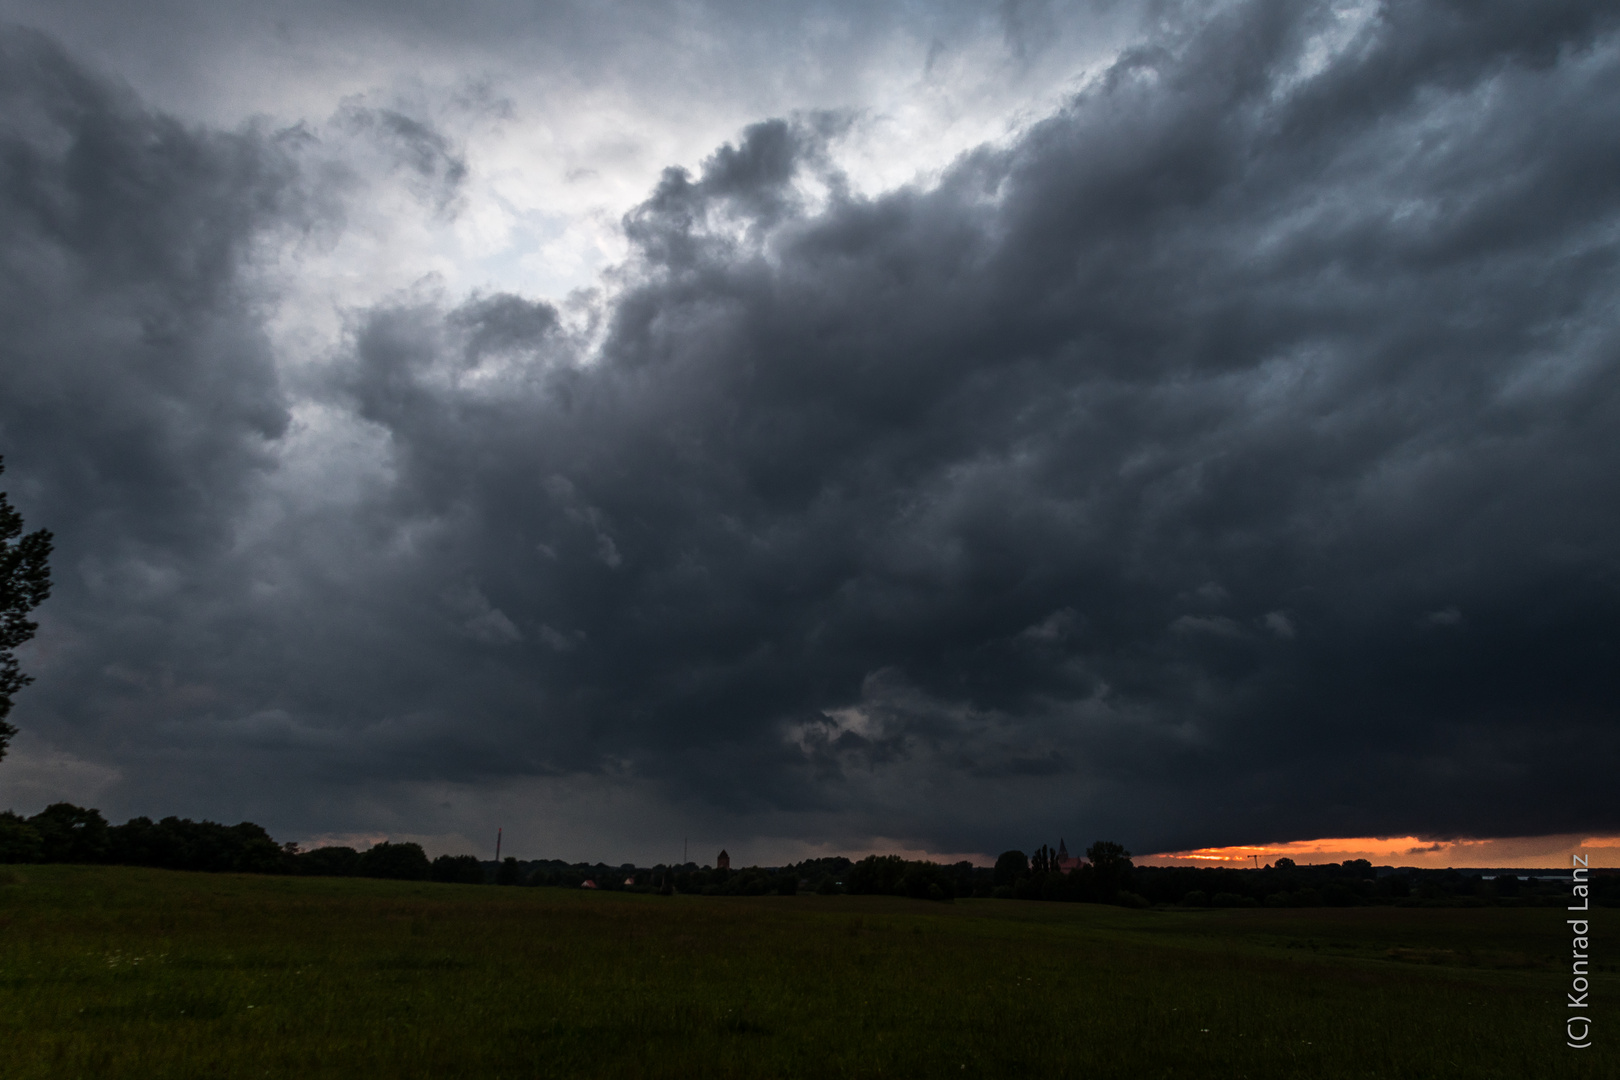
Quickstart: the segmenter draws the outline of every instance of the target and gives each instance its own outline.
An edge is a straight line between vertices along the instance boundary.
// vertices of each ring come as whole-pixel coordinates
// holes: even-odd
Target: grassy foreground
[[[1594,1048],[1577,1052],[1562,1045],[1568,942],[1561,910],[1360,908],[1155,911],[1000,901],[916,902],[884,897],[697,898],[374,881],[190,874],[122,867],[0,866],[0,1073],[10,1080],[38,1078],[693,1076],[1475,1077],[1616,1077],[1620,980],[1611,961],[1595,976]],[[1594,927],[1599,962],[1616,955],[1605,909]]]

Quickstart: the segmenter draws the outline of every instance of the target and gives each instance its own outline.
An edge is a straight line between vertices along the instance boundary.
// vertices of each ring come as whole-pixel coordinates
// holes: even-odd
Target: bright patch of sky
[[[562,7],[539,14],[482,3],[457,20],[403,6],[380,21],[356,10],[167,5],[127,18],[84,17],[75,4],[45,5],[13,0],[0,5],[0,16],[42,27],[126,79],[148,104],[191,121],[231,128],[255,118],[274,127],[301,125],[315,138],[302,153],[345,181],[340,218],[290,241],[272,260],[283,309],[271,325],[284,363],[318,360],[341,340],[345,314],[410,289],[442,289],[449,297],[500,290],[556,300],[598,284],[600,272],[626,256],[621,216],[647,196],[666,166],[697,169],[708,154],[755,121],[820,111],[838,112],[850,120],[833,148],[833,162],[856,194],[870,195],[908,183],[928,184],[963,151],[1007,138],[1050,112],[1113,59],[1137,31],[1134,14],[1082,5],[1008,3],[992,9],[790,6],[765,14],[723,4],[631,7],[612,16]],[[430,124],[467,165],[465,181],[448,201],[343,118],[359,110],[388,110]]]

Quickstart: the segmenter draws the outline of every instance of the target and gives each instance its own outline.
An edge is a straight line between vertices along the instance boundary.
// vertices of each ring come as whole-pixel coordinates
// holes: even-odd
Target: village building
[[[1083,863],[1083,859],[1079,857],[1072,857],[1068,854],[1065,841],[1061,837],[1057,855],[1058,867],[1061,873],[1068,874],[1079,867]]]
[[[723,849],[718,855],[716,859],[716,870],[730,870],[730,858],[727,852]]]

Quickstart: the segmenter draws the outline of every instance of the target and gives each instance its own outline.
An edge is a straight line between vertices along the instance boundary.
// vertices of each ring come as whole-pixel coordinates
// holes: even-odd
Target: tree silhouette
[[[1036,851],[1030,860],[1030,868],[1032,873],[1039,875],[1056,874],[1059,870],[1056,852],[1043,843]]]
[[[4,492],[0,492],[0,758],[4,757],[11,738],[17,730],[5,720],[12,708],[12,695],[33,680],[22,673],[12,650],[34,637],[38,625],[27,619],[26,615],[50,595],[49,560],[52,547],[52,535],[42,529],[24,536],[22,517],[10,504]],[[0,474],[5,470],[0,458]]]
[[[1110,901],[1120,888],[1125,885],[1133,868],[1130,852],[1116,842],[1098,840],[1087,849],[1087,855],[1092,867],[1092,876],[1101,895]]]
[[[1002,853],[998,858],[993,871],[993,881],[997,886],[1010,885],[1029,874],[1029,860],[1022,851],[1013,850]]]

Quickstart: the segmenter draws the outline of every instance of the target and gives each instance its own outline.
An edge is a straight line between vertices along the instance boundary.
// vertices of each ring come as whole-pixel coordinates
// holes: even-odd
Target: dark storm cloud
[[[19,481],[35,506],[70,538],[64,552],[78,552],[80,571],[95,580],[139,559],[152,574],[172,572],[226,541],[231,511],[243,498],[243,475],[271,464],[267,450],[286,428],[287,408],[270,354],[247,299],[233,285],[247,238],[265,222],[280,219],[291,167],[270,138],[191,131],[142,109],[119,90],[84,74],[45,39],[11,30],[0,38],[0,156],[0,321],[5,327],[3,438],[29,475]],[[109,614],[130,614],[122,585],[107,579]]]
[[[1599,792],[1620,751],[1616,267],[1620,216],[1620,37],[1600,4],[1392,6],[1329,50],[1330,13],[1296,4],[1237,4],[1200,23],[1177,15],[1052,116],[1006,145],[965,155],[936,186],[855,198],[831,165],[837,118],[760,122],[692,173],[672,169],[624,225],[635,250],[589,322],[519,296],[411,297],[355,315],[349,353],[306,399],[380,462],[361,495],[265,522],[262,478],[290,408],[231,270],[253,230],[286,226],[297,172],[273,136],[182,131],[90,81],[34,38],[12,39],[33,66],[7,90],[7,324],[4,449],[26,512],[63,538],[92,528],[54,613],[73,658],[42,670],[35,720],[127,740],[145,769],[231,766],[241,785],[351,784],[595,773],[654,785],[667,801],[984,851],[1056,831],[1119,836],[1136,849],[1328,835],[1537,833],[1620,826]],[[392,127],[375,120],[442,180],[459,160],[447,143]],[[76,698],[84,679],[130,683]],[[81,144],[105,164],[75,169]]]
[[[63,604],[44,618],[63,632],[37,647],[44,658],[71,650],[88,663],[52,688],[64,723],[83,726],[92,743],[118,739],[122,710],[99,689],[138,690],[149,708],[162,709],[162,683],[177,651],[209,655],[208,642],[185,637],[191,611],[232,600],[235,585],[211,574],[232,541],[232,519],[247,503],[246,477],[273,466],[272,446],[287,428],[287,404],[251,299],[235,285],[244,248],[255,231],[290,214],[283,201],[294,172],[272,137],[195,131],[143,110],[127,93],[82,71],[47,40],[30,32],[8,28],[0,38],[0,320],[4,328],[4,361],[0,368],[0,438],[23,474],[14,481],[32,520],[47,520],[64,535],[54,562]]]

